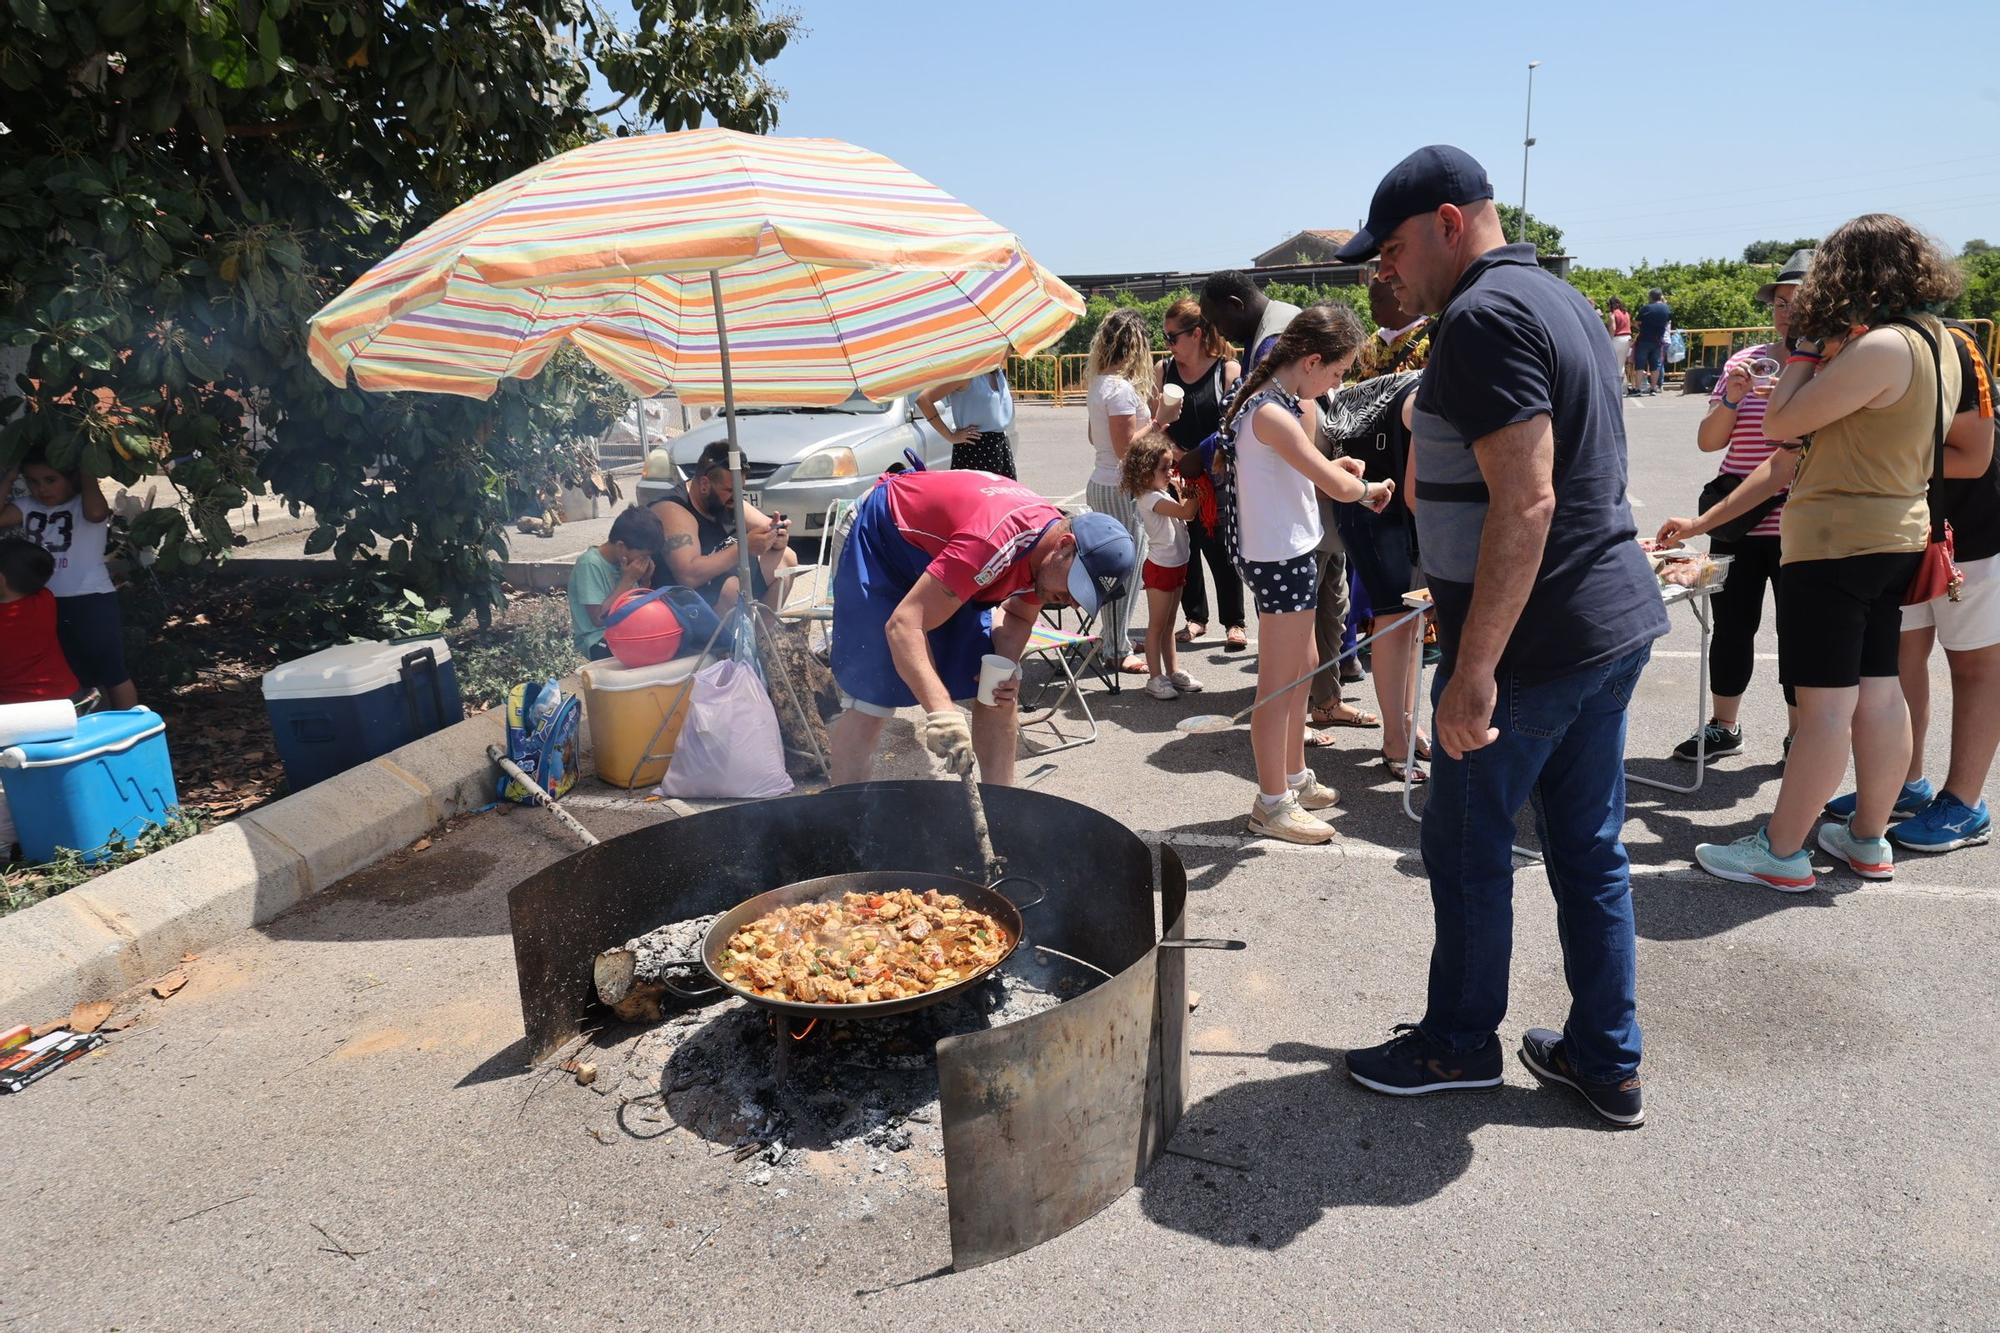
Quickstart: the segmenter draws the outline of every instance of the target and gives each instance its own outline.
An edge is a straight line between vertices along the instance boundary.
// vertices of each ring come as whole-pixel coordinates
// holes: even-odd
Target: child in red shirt
[[[80,687],[63,655],[57,639],[55,598],[45,587],[54,569],[54,558],[40,545],[19,537],[0,538],[0,705],[71,698]]]

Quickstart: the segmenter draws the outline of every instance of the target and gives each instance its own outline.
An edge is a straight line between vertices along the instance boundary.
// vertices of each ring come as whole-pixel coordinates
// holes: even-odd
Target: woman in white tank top
[[[1322,534],[1315,489],[1341,502],[1365,502],[1379,511],[1393,494],[1393,483],[1364,483],[1358,459],[1325,460],[1308,437],[1300,404],[1334,388],[1352,364],[1364,334],[1352,310],[1318,305],[1295,317],[1262,363],[1252,369],[1224,414],[1233,431],[1234,531],[1238,567],[1254,595],[1259,618],[1258,698],[1267,699],[1317,666],[1314,632],[1318,571],[1315,553]],[[1300,685],[1283,700],[1252,713],[1252,742],[1260,790],[1249,820],[1251,832],[1306,844],[1330,842],[1337,836],[1332,826],[1311,812],[1332,807],[1338,794],[1318,781],[1306,764],[1304,738],[1309,691]]]

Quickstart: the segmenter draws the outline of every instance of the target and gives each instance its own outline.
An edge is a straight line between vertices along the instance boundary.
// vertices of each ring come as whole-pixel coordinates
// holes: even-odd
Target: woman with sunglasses
[[[1155,383],[1180,387],[1183,395],[1178,405],[1165,402],[1157,390],[1150,406],[1172,443],[1186,455],[1186,467],[1179,470],[1197,504],[1197,512],[1187,525],[1191,549],[1180,603],[1187,622],[1175,638],[1186,644],[1202,637],[1211,617],[1201,565],[1204,560],[1215,581],[1218,618],[1226,632],[1225,648],[1235,653],[1248,647],[1241,581],[1230,551],[1218,532],[1213,489],[1191,452],[1220,427],[1223,393],[1240,378],[1241,365],[1229,356],[1229,345],[1201,316],[1198,301],[1185,297],[1169,305],[1162,322],[1169,355],[1156,366]]]

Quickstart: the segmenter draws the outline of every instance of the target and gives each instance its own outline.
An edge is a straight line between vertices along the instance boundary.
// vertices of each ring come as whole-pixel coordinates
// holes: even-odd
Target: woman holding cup
[[[1202,569],[1204,560],[1215,584],[1215,616],[1225,631],[1225,650],[1236,652],[1248,647],[1242,586],[1232,555],[1219,532],[1213,489],[1192,452],[1220,427],[1224,393],[1241,377],[1241,367],[1220,334],[1202,318],[1198,301],[1184,297],[1170,305],[1163,316],[1163,331],[1169,354],[1158,362],[1154,376],[1160,387],[1153,405],[1154,415],[1172,444],[1185,455],[1186,466],[1178,468],[1185,494],[1196,503],[1196,514],[1186,523],[1190,552],[1179,604],[1187,622],[1175,641],[1188,644],[1204,636],[1210,621],[1210,607]]]
[[[1774,281],[1759,288],[1757,299],[1771,307],[1776,340],[1747,347],[1731,355],[1710,396],[1708,409],[1698,428],[1697,445],[1704,453],[1723,453],[1717,476],[1703,488],[1701,508],[1706,509],[1741,486],[1765,462],[1778,455],[1777,494],[1763,498],[1733,526],[1741,531],[1710,533],[1710,554],[1734,557],[1726,581],[1711,597],[1714,625],[1711,655],[1712,713],[1704,729],[1675,748],[1673,757],[1692,763],[1704,749],[1708,760],[1739,753],[1745,745],[1738,718],[1743,696],[1753,676],[1756,638],[1761,626],[1767,584],[1775,609],[1779,593],[1779,536],[1784,494],[1796,456],[1764,436],[1765,411],[1784,358],[1793,301],[1812,261],[1813,250],[1801,248],[1785,263]],[[1785,687],[1788,721],[1784,744],[1787,752],[1796,726],[1796,693]]]

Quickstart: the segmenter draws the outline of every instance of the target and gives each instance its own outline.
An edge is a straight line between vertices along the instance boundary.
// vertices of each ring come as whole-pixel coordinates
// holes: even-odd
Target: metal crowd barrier
[[[1087,354],[1040,354],[1026,357],[1014,356],[1008,358],[1006,373],[1012,393],[1017,400],[1046,402],[1059,406],[1083,403],[1088,387],[1086,371]]]
[[[1680,330],[1688,345],[1688,358],[1679,366],[1668,369],[1680,372],[1695,368],[1720,368],[1732,354],[1745,347],[1769,341],[1776,336],[1772,326]],[[2000,331],[1991,319],[1970,319],[1963,322],[1976,331],[1989,366],[1995,363],[1996,353],[2000,353]]]

